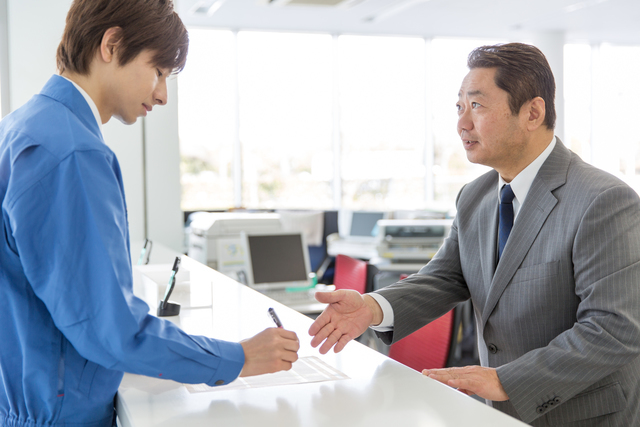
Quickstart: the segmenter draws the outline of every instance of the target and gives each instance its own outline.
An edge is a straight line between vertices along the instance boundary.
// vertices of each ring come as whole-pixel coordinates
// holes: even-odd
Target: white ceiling
[[[604,42],[628,44],[640,44],[640,0],[359,0],[176,0],[178,11],[186,24],[192,26],[204,26],[220,28],[323,32],[342,34],[366,34],[473,37],[512,40],[525,40],[540,32],[564,32],[567,42]],[[342,2],[341,6],[326,6],[285,4],[289,2]],[[192,12],[199,6],[202,13]]]

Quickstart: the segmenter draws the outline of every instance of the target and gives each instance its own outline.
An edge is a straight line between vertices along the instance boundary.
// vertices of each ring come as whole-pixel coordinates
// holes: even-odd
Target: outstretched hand
[[[333,346],[335,354],[340,352],[349,341],[361,335],[372,323],[374,316],[381,319],[382,312],[376,301],[369,296],[364,296],[354,290],[340,290],[332,292],[316,292],[316,298],[319,302],[329,304],[308,330],[312,337],[311,344],[314,348],[323,343],[319,350],[321,354],[326,354]]]
[[[268,328],[251,338],[240,342],[243,348],[245,356],[245,363],[239,376],[244,377],[287,370],[291,369],[292,365],[298,358],[297,352],[300,346],[297,336],[294,332],[279,328]]]

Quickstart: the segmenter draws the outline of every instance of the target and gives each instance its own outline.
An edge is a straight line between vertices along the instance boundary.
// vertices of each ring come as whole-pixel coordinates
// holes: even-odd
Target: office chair
[[[335,257],[335,270],[333,283],[337,290],[342,289],[350,289],[355,290],[362,294],[372,291],[375,277],[379,272],[377,268],[366,261],[355,259],[345,255],[340,254]]]
[[[399,341],[390,346],[388,356],[393,359],[403,364],[420,372],[424,369],[432,369],[443,368],[447,366],[449,358],[452,353],[452,346],[454,331],[454,326],[455,308],[444,315]]]
[[[349,257],[345,255],[340,254],[336,256],[335,263],[334,283],[336,290],[345,289],[350,289],[358,291],[361,294],[365,293],[367,281],[367,262]]]
[[[389,348],[388,356],[393,359],[420,372],[424,369],[436,369],[450,366],[458,342],[457,335],[460,325],[460,317],[459,308],[457,307],[399,341],[392,344]]]

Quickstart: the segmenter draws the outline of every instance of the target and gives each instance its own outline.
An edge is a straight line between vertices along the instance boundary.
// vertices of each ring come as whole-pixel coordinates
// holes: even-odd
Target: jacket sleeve
[[[543,402],[555,399],[559,402],[565,402],[586,388],[637,359],[640,353],[640,201],[632,188],[620,185],[606,190],[597,196],[582,216],[573,245],[572,257],[576,296],[580,299],[573,327],[559,334],[546,346],[530,351],[513,361],[497,368],[498,375],[511,403],[525,422],[530,422],[541,415],[537,411]]]
[[[470,299],[470,293],[461,270],[458,242],[458,224],[455,218],[450,234],[445,240],[443,245],[431,261],[418,272],[394,284],[376,291],[388,300],[394,310],[394,324],[393,331],[385,332],[376,332],[377,336],[386,344],[396,342],[443,315],[452,309],[459,303]]]
[[[187,383],[205,383],[212,386],[219,380],[226,384],[237,377],[244,363],[244,355],[241,344],[188,335],[170,322],[148,315],[148,306],[132,294],[132,277],[128,243],[128,227],[124,197],[118,164],[114,157],[97,149],[73,152],[16,199],[9,208],[13,237],[26,275],[35,293],[45,304],[56,326],[83,357],[107,368]]]

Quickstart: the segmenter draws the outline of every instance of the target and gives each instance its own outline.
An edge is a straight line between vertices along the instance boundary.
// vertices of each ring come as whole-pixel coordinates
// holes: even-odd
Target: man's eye
[[[476,108],[481,106],[482,105],[476,102],[472,102],[471,104],[472,108]]]
[[[156,69],[157,71],[157,73],[158,77],[162,77],[163,74],[160,69]]]

